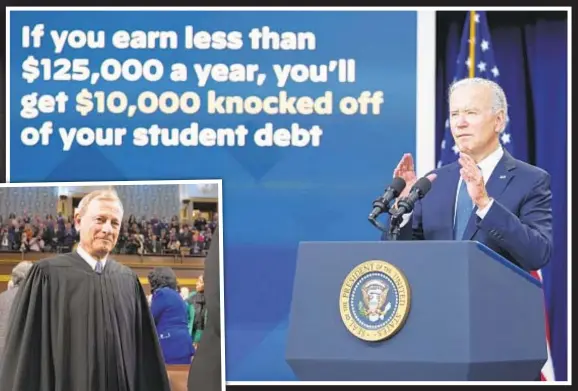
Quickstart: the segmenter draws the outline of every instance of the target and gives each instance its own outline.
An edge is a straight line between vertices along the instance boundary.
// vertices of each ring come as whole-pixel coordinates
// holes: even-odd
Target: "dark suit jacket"
[[[188,391],[221,391],[221,351],[220,298],[219,261],[220,227],[217,227],[214,233],[209,253],[205,261],[204,281],[207,311],[207,323],[194,358],[189,372],[188,387]]]
[[[495,201],[484,218],[480,219],[474,210],[462,239],[480,242],[527,271],[540,269],[549,262],[553,244],[550,175],[544,170],[513,158],[508,152],[504,150],[504,155],[494,170],[486,185],[487,192]],[[453,240],[453,221],[460,166],[457,161],[432,171],[437,175],[428,194],[415,204],[411,223],[406,224],[401,230],[399,240]],[[383,234],[382,239],[388,239]]]

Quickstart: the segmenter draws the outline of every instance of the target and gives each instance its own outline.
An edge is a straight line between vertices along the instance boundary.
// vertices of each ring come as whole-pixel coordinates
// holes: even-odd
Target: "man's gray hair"
[[[90,203],[94,200],[99,200],[116,201],[119,205],[122,213],[124,214],[124,210],[122,202],[119,197],[117,192],[113,189],[104,189],[102,190],[96,190],[89,193],[84,196],[81,200],[78,206],[75,210],[75,215],[78,214],[82,217],[85,213]]]
[[[508,105],[506,95],[500,85],[493,81],[483,78],[475,77],[473,78],[466,78],[453,82],[449,88],[448,98],[458,88],[462,86],[475,85],[481,85],[490,88],[492,92],[492,110],[495,115],[497,113],[503,110],[505,119],[503,126],[500,132],[504,132],[508,118]]]
[[[25,280],[29,272],[33,265],[33,263],[29,261],[23,261],[19,263],[12,269],[11,276],[14,286],[18,286],[21,282]]]

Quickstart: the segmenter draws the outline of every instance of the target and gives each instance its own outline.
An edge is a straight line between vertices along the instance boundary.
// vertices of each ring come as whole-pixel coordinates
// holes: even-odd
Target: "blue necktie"
[[[456,206],[456,211],[454,227],[454,240],[462,240],[463,235],[471,215],[473,208],[473,203],[471,198],[468,193],[467,188],[466,182],[462,179],[458,195]]]
[[[99,261],[97,261],[95,266],[95,270],[97,274],[101,274],[103,269],[102,263]]]

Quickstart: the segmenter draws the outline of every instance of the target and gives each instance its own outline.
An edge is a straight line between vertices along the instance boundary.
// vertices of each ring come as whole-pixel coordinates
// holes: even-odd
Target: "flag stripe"
[[[542,369],[541,374],[541,381],[555,381],[555,377],[554,368],[550,347],[551,342],[550,341],[551,336],[550,331],[548,314],[546,305],[544,309],[545,321],[546,338],[547,352],[547,360]],[[543,282],[541,270],[536,271],[532,271],[531,274],[537,279],[541,282]]]

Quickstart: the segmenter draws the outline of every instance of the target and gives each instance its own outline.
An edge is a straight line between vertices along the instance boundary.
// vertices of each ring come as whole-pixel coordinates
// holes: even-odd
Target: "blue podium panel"
[[[300,380],[337,381],[433,381],[468,380],[535,380],[547,358],[542,292],[540,283],[531,276],[479,243],[448,241],[399,242],[303,242],[299,249],[287,345],[286,360]],[[346,327],[341,318],[339,297],[345,279],[352,270],[368,260],[386,261],[401,270],[410,286],[409,314],[402,328],[390,338],[376,342],[368,342],[354,336]]]

